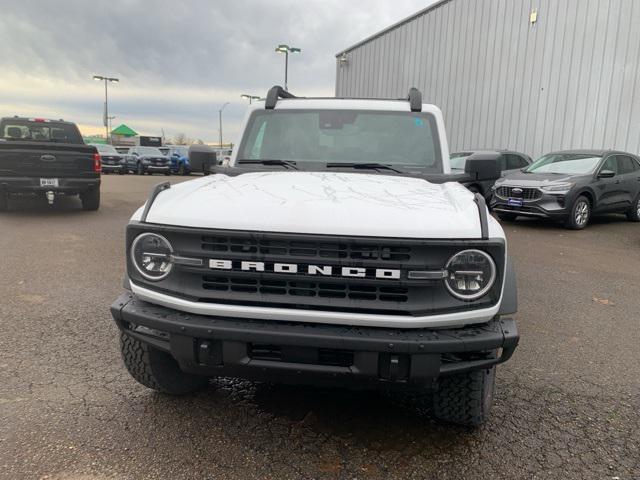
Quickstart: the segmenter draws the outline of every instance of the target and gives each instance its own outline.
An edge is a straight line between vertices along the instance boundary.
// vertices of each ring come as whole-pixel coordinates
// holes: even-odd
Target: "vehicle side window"
[[[525,159],[517,155],[511,154],[507,155],[506,154],[507,160],[506,170],[511,170],[520,169],[525,167],[529,164]]]
[[[633,173],[637,164],[634,159],[628,156],[619,156],[618,158],[619,174],[626,174]]]
[[[617,174],[619,174],[617,158],[616,156],[609,156],[605,161],[602,166],[601,171],[605,170],[609,170],[614,172]]]

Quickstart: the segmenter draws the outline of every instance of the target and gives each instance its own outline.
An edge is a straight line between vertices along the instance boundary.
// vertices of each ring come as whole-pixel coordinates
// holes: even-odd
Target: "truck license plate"
[[[518,198],[508,198],[508,200],[507,202],[509,206],[521,207],[523,204],[523,200]]]
[[[59,183],[57,178],[41,178],[40,181],[40,186],[43,187],[50,187],[48,186],[54,187],[58,187]]]

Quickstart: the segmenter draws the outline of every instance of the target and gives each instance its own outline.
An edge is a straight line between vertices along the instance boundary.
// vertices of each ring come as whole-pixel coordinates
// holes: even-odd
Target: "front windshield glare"
[[[140,154],[147,155],[157,155],[161,156],[163,155],[161,151],[157,148],[153,147],[139,147],[135,150]]]
[[[525,172],[534,173],[576,174],[588,174],[594,172],[602,157],[589,154],[550,154],[542,157],[525,170]]]
[[[113,146],[104,144],[100,144],[96,145],[96,147],[99,152],[102,153],[116,154],[117,152],[115,148]]]
[[[463,170],[465,169],[467,159],[471,156],[471,153],[465,153],[454,153],[450,155],[450,166],[452,169]]]
[[[280,160],[296,162],[298,166],[304,168],[304,163],[377,163],[387,165],[423,168],[430,172],[438,173],[443,172],[435,118],[430,113],[381,111],[325,110],[266,110],[254,112],[250,118],[238,155],[239,160]]]

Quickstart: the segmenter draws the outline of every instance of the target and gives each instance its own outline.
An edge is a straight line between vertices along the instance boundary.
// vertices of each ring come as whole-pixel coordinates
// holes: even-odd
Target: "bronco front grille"
[[[407,302],[409,289],[405,287],[363,285],[342,283],[338,281],[330,282],[313,282],[282,280],[270,280],[257,277],[231,277],[215,275],[204,275],[202,286],[206,290],[253,293],[267,295],[286,295],[296,297],[315,297],[331,299],[344,299],[368,301],[395,302]]]
[[[411,261],[411,248],[406,246],[386,245],[382,244],[370,245],[342,242],[262,239],[239,237],[213,236],[201,236],[202,250],[213,252],[226,252],[235,253],[322,258],[335,259],[370,260],[393,261]]]
[[[133,224],[128,227],[127,236],[129,245],[140,232],[154,230],[169,240],[177,256],[202,260],[200,264],[175,264],[171,274],[160,282],[151,282],[141,277],[129,260],[128,272],[133,283],[196,302],[262,307],[391,315],[416,316],[483,308],[493,305],[499,300],[502,283],[498,280],[488,295],[474,302],[465,302],[452,296],[441,279],[423,280],[408,275],[412,271],[437,271],[443,269],[452,255],[461,250],[473,248],[481,249],[491,254],[498,268],[498,278],[502,280],[504,264],[504,243],[500,240],[403,239],[328,235],[233,231],[140,225]],[[296,266],[297,272],[275,272],[275,263]],[[378,270],[401,272],[399,277],[377,277]],[[343,269],[357,269],[366,273],[362,277],[343,274]],[[309,266],[330,267],[330,273],[310,272]],[[230,268],[212,266],[212,261],[228,264]],[[243,261],[254,266],[243,269]]]
[[[496,192],[497,196],[504,199],[511,198],[521,198],[524,200],[533,200],[538,199],[542,197],[542,192],[535,188],[526,188],[510,186],[502,186],[497,188]],[[523,192],[513,192],[514,189],[518,189]]]

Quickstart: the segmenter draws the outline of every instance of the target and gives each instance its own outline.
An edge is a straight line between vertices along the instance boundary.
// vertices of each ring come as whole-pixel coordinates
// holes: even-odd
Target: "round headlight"
[[[140,274],[145,278],[149,280],[156,281],[163,279],[170,273],[172,266],[172,256],[173,250],[171,245],[167,239],[160,235],[152,233],[143,233],[136,237],[132,244],[130,252],[132,262]]]
[[[496,279],[496,266],[491,256],[480,250],[471,249],[459,252],[450,258],[447,263],[445,269],[447,273],[445,284],[449,292],[454,296],[462,300],[469,301],[475,300],[485,295],[492,287]]]

